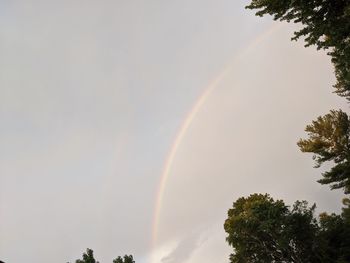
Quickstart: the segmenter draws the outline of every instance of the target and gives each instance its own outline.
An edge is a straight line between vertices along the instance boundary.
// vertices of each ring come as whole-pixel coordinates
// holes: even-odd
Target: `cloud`
[[[186,236],[181,240],[179,242],[175,248],[166,256],[161,259],[161,263],[179,263],[186,262],[197,249],[207,240],[202,238],[202,231],[196,231]]]

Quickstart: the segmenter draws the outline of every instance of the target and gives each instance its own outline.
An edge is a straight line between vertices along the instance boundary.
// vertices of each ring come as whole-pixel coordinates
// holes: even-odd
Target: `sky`
[[[93,1],[1,0],[0,6],[0,259],[6,262],[75,262],[87,248],[92,248],[101,263],[110,262],[119,255],[133,254],[137,263],[226,263],[231,250],[225,240],[223,225],[227,211],[238,197],[257,192],[266,193],[289,204],[299,199],[317,203],[318,211],[339,212],[342,195],[316,183],[322,170],[314,169],[311,156],[300,152],[295,143],[304,136],[304,127],[314,119],[332,109],[346,108],[346,101],[331,92],[335,81],[329,57],[313,48],[304,48],[303,42],[289,41],[296,26],[256,17],[252,11],[244,10],[247,0],[181,0],[177,1],[107,0]]]

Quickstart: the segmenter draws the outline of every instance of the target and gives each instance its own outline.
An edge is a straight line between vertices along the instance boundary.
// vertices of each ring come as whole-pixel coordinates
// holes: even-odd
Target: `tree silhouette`
[[[83,258],[82,260],[78,259],[74,262],[77,263],[98,263],[100,262],[96,261],[93,255],[93,250],[88,248],[87,247],[86,253],[83,253]]]
[[[113,263],[135,263],[134,259],[133,261],[133,256],[131,255],[127,256],[129,255],[125,255],[123,258],[119,256],[119,257],[113,260]]]
[[[87,248],[86,253],[83,253],[83,259],[78,259],[74,262],[77,263],[99,263],[99,262],[95,260],[92,249]],[[135,263],[135,262],[132,255],[125,255],[123,258],[119,256],[115,259],[114,258],[113,263]]]

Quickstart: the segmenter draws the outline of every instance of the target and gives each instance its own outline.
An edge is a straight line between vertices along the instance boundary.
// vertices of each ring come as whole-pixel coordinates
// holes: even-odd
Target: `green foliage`
[[[303,139],[299,140],[298,145],[303,152],[315,153],[313,157],[316,162],[316,167],[321,166],[324,162],[333,161],[335,165],[330,170],[323,173],[323,178],[318,181],[322,184],[330,184],[331,189],[336,189],[343,188],[346,193],[350,193],[350,143],[349,139],[350,131],[350,120],[348,115],[344,112],[340,110],[332,110],[330,113],[323,116],[318,117],[312,124],[307,126],[305,130],[308,134],[309,139]]]
[[[322,213],[320,216],[320,232],[318,240],[322,242],[322,246],[323,256],[324,262],[350,262],[350,225],[345,221],[343,216],[341,215]]]
[[[309,208],[306,202],[296,202],[291,210],[280,200],[274,201],[269,195],[254,194],[246,198],[242,197],[233,203],[233,208],[229,209],[228,216],[223,227],[228,234],[227,241],[234,249],[234,253],[230,257],[231,263],[248,262],[317,262],[318,255],[316,251],[315,240],[318,229],[317,223],[313,216],[315,205]]]
[[[113,260],[113,263],[135,263],[134,259],[133,261],[133,256],[131,255],[127,256],[129,255],[125,255],[124,258],[123,260],[123,258],[119,256],[119,257]]]
[[[100,262],[96,261],[93,255],[93,250],[92,250],[88,248],[87,249],[86,253],[83,253],[83,259],[81,260],[79,259],[74,262],[76,263],[98,263]],[[119,256],[115,259],[114,258],[113,263],[135,263],[135,262],[132,255],[125,255],[123,258]]]
[[[296,201],[292,208],[285,205],[283,201],[279,200],[276,201],[268,195],[257,194],[253,194],[246,198],[242,197],[233,203],[233,208],[228,210],[228,217],[224,224],[224,228],[228,235],[226,239],[229,244],[233,247],[234,253],[230,257],[230,263],[240,263],[301,262],[310,263],[314,262],[329,263],[341,263],[350,262],[350,200],[345,198],[343,211],[341,215],[322,213],[317,221],[314,215],[315,205],[308,207],[307,201]]]
[[[83,260],[81,260],[79,259],[74,262],[76,263],[99,263],[99,262],[95,260],[93,254],[93,250],[89,249],[88,247],[86,253],[83,253]]]
[[[278,20],[290,22],[300,23],[304,26],[301,30],[297,31],[292,39],[296,40],[301,37],[305,37],[306,46],[315,45],[319,49],[324,49],[329,50],[329,54],[335,67],[335,73],[337,81],[335,85],[336,93],[350,100],[350,1],[346,0],[257,0],[254,0],[245,8],[257,10],[256,15],[261,16],[268,14],[273,16],[274,20]]]

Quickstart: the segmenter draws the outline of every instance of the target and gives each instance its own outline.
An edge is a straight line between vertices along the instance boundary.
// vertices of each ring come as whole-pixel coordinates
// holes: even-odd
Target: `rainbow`
[[[195,102],[181,126],[170,149],[169,153],[164,164],[162,173],[157,190],[156,199],[153,218],[152,231],[152,248],[154,253],[157,244],[158,230],[159,223],[160,219],[160,215],[164,193],[170,172],[174,159],[180,144],[186,133],[203,104],[207,101],[207,99],[213,91],[225,77],[228,73],[232,71],[234,65],[241,59],[250,51],[253,49],[265,39],[283,26],[283,23],[275,23],[270,27],[255,38],[252,42],[239,52],[223,70],[219,74],[205,89],[204,91]],[[158,263],[152,259],[151,262],[154,263]]]

